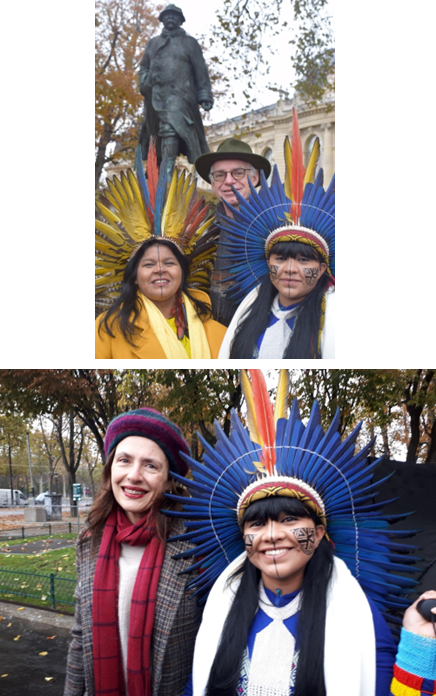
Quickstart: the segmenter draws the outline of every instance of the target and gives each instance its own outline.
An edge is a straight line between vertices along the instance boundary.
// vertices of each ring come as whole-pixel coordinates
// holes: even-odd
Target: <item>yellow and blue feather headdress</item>
[[[338,556],[343,560],[366,592],[383,612],[406,608],[410,602],[403,597],[417,582],[403,574],[411,572],[410,566],[416,559],[404,555],[415,548],[397,541],[402,537],[410,536],[410,532],[392,530],[389,524],[404,516],[386,516],[381,510],[388,503],[374,503],[373,498],[382,482],[373,483],[372,474],[380,459],[370,464],[367,459],[373,440],[357,453],[355,447],[361,424],[342,442],[338,432],[339,410],[325,433],[322,427],[319,406],[315,400],[307,426],[301,421],[297,401],[293,401],[290,414],[287,407],[289,378],[287,369],[281,372],[274,411],[261,370],[241,370],[241,381],[247,405],[247,429],[233,410],[231,417],[232,430],[228,438],[219,424],[215,422],[216,444],[213,448],[199,435],[204,451],[202,464],[182,454],[193,471],[193,480],[173,475],[189,489],[192,498],[166,495],[183,504],[183,511],[164,513],[184,518],[188,532],[176,538],[193,541],[197,548],[182,553],[179,557],[195,556],[200,559],[190,567],[201,571],[188,585],[203,600],[218,575],[245,549],[240,524],[244,510],[253,500],[272,495],[290,495],[303,501],[313,509],[321,519]]]
[[[204,198],[197,197],[196,183],[192,176],[180,173],[175,168],[169,180],[165,160],[158,169],[155,144],[151,142],[147,162],[147,179],[144,172],[140,147],[138,146],[135,163],[136,173],[130,169],[107,183],[107,189],[96,204],[99,215],[95,222],[96,230],[96,305],[99,311],[103,311],[111,305],[120,292],[125,267],[136,250],[147,240],[152,238],[170,240],[189,260],[188,287],[209,292],[212,267],[217,244],[216,231],[210,228],[213,218],[208,215],[210,206],[205,204]]]

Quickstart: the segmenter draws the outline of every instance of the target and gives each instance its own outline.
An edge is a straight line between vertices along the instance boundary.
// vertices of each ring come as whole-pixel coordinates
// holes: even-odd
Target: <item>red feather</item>
[[[150,198],[151,205],[154,212],[157,185],[158,181],[159,173],[157,162],[156,148],[156,144],[155,139],[151,139],[147,160],[147,172],[148,186]]]
[[[294,224],[298,224],[299,219],[301,212],[301,203],[304,191],[303,182],[304,181],[305,169],[303,165],[303,157],[301,140],[296,109],[293,107],[293,120],[291,140],[292,160],[292,176],[291,187],[293,204],[292,205],[292,219]]]
[[[261,370],[255,369],[253,370],[248,370],[251,380],[253,397],[256,413],[256,422],[259,433],[262,439],[262,461],[270,475],[273,475],[274,466],[276,459],[276,455],[274,447],[275,441],[275,430],[273,412],[273,408],[271,403],[266,385],[265,379]]]

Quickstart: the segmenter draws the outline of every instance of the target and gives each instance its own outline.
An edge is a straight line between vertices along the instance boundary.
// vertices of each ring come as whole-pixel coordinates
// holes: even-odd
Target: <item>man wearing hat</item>
[[[219,200],[217,207],[217,214],[223,216],[233,216],[226,203],[238,209],[238,202],[233,189],[237,190],[246,200],[250,194],[249,178],[254,186],[258,186],[260,182],[259,170],[263,170],[267,179],[271,173],[271,164],[265,157],[255,154],[247,143],[235,138],[229,138],[220,144],[216,152],[203,154],[196,160],[195,165],[198,174],[206,181],[210,183],[213,191]],[[229,265],[229,260],[226,256],[227,252],[224,245],[226,240],[227,232],[221,228],[218,246],[217,256],[211,280],[211,297],[214,319],[227,326],[238,306],[225,296],[225,292],[230,289],[232,283],[226,281],[230,274],[225,270]]]
[[[162,33],[148,42],[140,65],[139,78],[140,90],[144,97],[144,116],[139,141],[141,145],[143,159],[147,158],[150,136],[157,136],[157,152],[160,160],[165,154],[168,159],[168,169],[172,169],[177,155],[185,154],[189,162],[193,163],[203,153],[209,152],[199,108],[199,104],[207,111],[213,107],[213,100],[209,76],[200,45],[182,29],[181,25],[185,20],[182,10],[173,4],[169,4],[158,17],[164,26]]]

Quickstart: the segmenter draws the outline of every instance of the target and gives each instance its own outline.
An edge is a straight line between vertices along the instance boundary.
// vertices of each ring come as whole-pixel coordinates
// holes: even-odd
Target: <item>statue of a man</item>
[[[179,154],[185,154],[190,163],[194,163],[197,157],[209,151],[199,110],[199,104],[207,111],[213,107],[213,100],[209,75],[200,46],[196,40],[185,32],[180,26],[185,20],[182,10],[171,3],[159,14],[159,20],[165,25],[162,33],[148,42],[140,66],[139,76],[140,90],[144,98],[144,115],[140,137],[143,160],[147,157],[150,136],[157,136],[157,150],[159,158],[167,156],[169,170],[173,167],[175,159]]]

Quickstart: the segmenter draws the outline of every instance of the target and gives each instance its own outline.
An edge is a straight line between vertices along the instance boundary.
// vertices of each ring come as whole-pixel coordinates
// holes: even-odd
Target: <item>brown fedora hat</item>
[[[196,159],[195,164],[196,170],[202,178],[210,183],[209,174],[211,166],[215,161],[230,159],[238,159],[246,161],[253,165],[258,170],[263,170],[267,179],[271,171],[271,164],[265,157],[255,154],[247,143],[235,138],[228,138],[220,144],[216,152],[208,153],[202,155]]]

